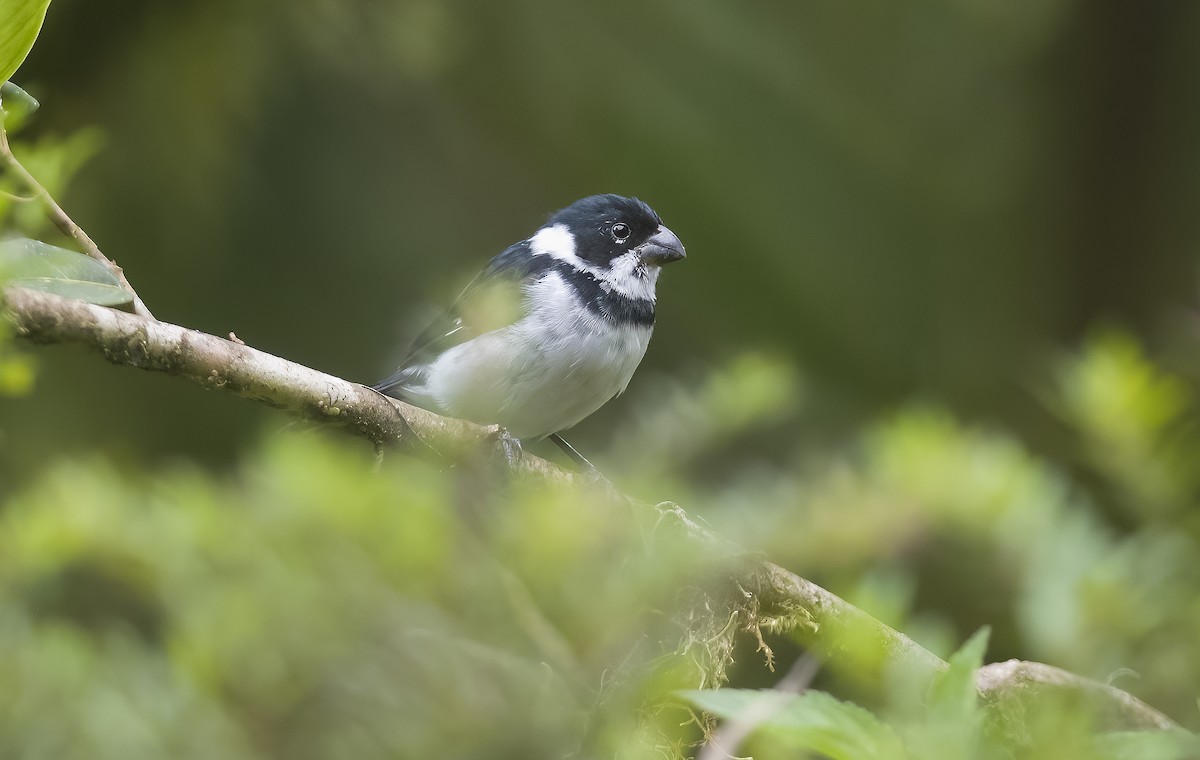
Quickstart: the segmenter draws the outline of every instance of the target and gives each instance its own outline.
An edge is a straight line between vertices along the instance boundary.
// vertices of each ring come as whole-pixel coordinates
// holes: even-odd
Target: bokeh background
[[[219,334],[356,381],[385,375],[424,316],[445,302],[484,261],[576,197],[604,191],[636,195],[651,203],[687,246],[689,259],[663,274],[657,334],[631,391],[580,427],[573,440],[610,467],[615,481],[690,503],[725,532],[834,588],[943,653],[984,623],[994,627],[988,658],[1039,658],[1103,679],[1130,667],[1144,680],[1125,684],[1194,727],[1200,624],[1195,399],[1200,357],[1196,264],[1200,255],[1200,3],[1109,0],[950,0],[825,2],[396,0],[54,0],[39,42],[16,78],[43,106],[18,137],[33,150],[66,144],[64,206],[123,268],[158,318]],[[133,480],[183,465],[216,476],[240,471],[287,420],[261,407],[159,376],[113,367],[77,350],[37,349],[37,382],[27,395],[0,399],[0,498],[52,480],[62,462],[97,461]]]
[[[1175,311],[1193,307],[1200,231],[1200,103],[1195,96],[1200,9],[1189,3],[1068,2],[776,3],[673,2],[645,3],[232,1],[90,3],[56,0],[41,38],[18,78],[45,102],[33,130],[51,137],[94,126],[99,142],[63,202],[121,265],[162,318],[221,334],[232,330],[255,346],[364,382],[386,374],[422,315],[449,299],[482,262],[576,197],[597,192],[633,193],[649,201],[687,244],[691,258],[663,280],[660,326],[635,394],[650,375],[678,376],[752,347],[780,352],[831,393],[828,413],[843,420],[916,397],[938,400],[970,414],[1037,424],[1027,389],[1047,351],[1071,344],[1100,321],[1113,320],[1152,336]],[[3,408],[26,464],[50,450],[103,443],[132,452],[224,459],[266,413],[243,404],[55,352],[34,397]],[[619,403],[581,433],[585,443],[605,442],[606,424],[631,410]]]

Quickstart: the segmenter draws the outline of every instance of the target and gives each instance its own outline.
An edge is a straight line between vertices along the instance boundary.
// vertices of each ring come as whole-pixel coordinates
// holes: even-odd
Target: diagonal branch
[[[103,354],[110,362],[186,378],[207,388],[230,392],[360,436],[379,446],[398,443],[419,444],[444,457],[457,458],[469,450],[495,443],[495,429],[443,417],[382,395],[370,389],[226,339],[133,314],[19,288],[0,289],[0,310],[15,327],[16,334],[32,342],[77,344]],[[896,667],[931,675],[946,667],[945,662],[910,639],[819,586],[757,556],[741,554],[735,581],[738,592],[736,619],[742,629],[758,633],[763,629],[783,631],[818,656],[824,667],[859,680],[878,683],[885,672]],[[977,686],[984,695],[1034,691],[1038,683],[1085,691],[1105,703],[1114,727],[1173,727],[1170,719],[1124,692],[1032,662],[1018,668],[990,665],[980,671]],[[678,506],[668,503],[658,506],[660,522],[686,534],[704,548],[738,556],[741,551],[693,521]],[[534,455],[524,454],[513,466],[516,475],[584,485],[587,480]],[[613,495],[644,509],[657,509],[617,494]]]
[[[111,363],[183,377],[211,389],[222,390],[347,431],[379,445],[400,442],[420,442],[447,456],[485,442],[489,429],[444,417],[394,401],[366,387],[314,370],[231,340],[147,318],[49,294],[20,288],[3,290],[3,303],[17,335],[38,343],[72,343],[100,351]],[[521,466],[531,474],[549,475],[563,472],[548,462],[532,456]]]

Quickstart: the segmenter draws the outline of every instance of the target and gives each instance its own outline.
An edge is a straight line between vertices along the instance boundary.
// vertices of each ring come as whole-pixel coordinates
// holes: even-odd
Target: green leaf
[[[948,661],[949,667],[935,676],[930,683],[925,701],[927,712],[924,720],[909,724],[903,732],[908,747],[919,757],[985,757],[979,746],[981,716],[975,675],[982,663],[989,636],[989,629],[984,627],[972,636]]]
[[[975,673],[981,666],[991,630],[985,626],[978,631],[956,652],[948,659],[949,667],[934,678],[930,687],[929,701],[931,710],[955,721],[966,721],[976,713],[978,694],[975,683]]]
[[[750,723],[777,738],[826,755],[833,760],[864,760],[872,758],[904,758],[908,756],[898,736],[870,712],[853,704],[840,701],[825,693],[812,691],[797,695],[778,692],[735,689],[682,691],[679,695],[701,709],[725,719]]]
[[[9,79],[25,59],[33,45],[41,28],[50,0],[0,0],[0,41],[0,81]]]
[[[101,305],[112,306],[130,302],[134,295],[123,286],[113,272],[103,264],[83,254],[54,246],[35,240],[21,238],[0,242],[0,282]]]

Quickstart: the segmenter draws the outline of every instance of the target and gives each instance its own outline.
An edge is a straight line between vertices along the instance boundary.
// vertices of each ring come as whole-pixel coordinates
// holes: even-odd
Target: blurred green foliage
[[[445,473],[412,458],[392,457],[374,474],[368,451],[307,436],[277,437],[227,479],[182,466],[157,475],[124,476],[102,460],[62,463],[2,507],[0,634],[7,655],[0,667],[0,747],[5,757],[401,757],[558,757],[588,745],[652,757],[637,739],[647,716],[674,729],[686,713],[663,703],[674,688],[704,685],[701,647],[681,644],[704,629],[682,624],[680,599],[697,590],[718,567],[601,500],[535,486],[484,492],[475,478]]]
[[[927,674],[895,672],[881,692],[867,693],[825,673],[800,697],[735,689],[714,692],[729,666],[734,687],[770,683],[766,660],[733,615],[730,558],[680,539],[649,509],[616,509],[597,495],[494,480],[486,464],[434,465],[409,455],[389,454],[378,472],[360,442],[287,432],[261,442],[227,475],[180,463],[158,472],[122,471],[101,455],[57,462],[0,506],[0,647],[13,654],[0,669],[5,757],[75,756],[394,757],[687,756],[716,724],[691,721],[680,695],[714,716],[736,720],[749,708],[759,729],[750,740],[755,757],[792,757],[802,747],[827,757],[1186,758],[1196,749],[1190,736],[1107,735],[1090,705],[1064,697],[1030,708],[977,704],[972,678],[988,643],[977,635],[930,684]],[[727,436],[743,437],[762,424],[764,407],[804,408],[783,364],[753,355],[672,400],[682,410],[727,397],[735,425],[630,479],[636,490],[670,495],[746,546],[827,585],[944,655],[980,619],[998,627],[987,660],[1015,655],[1048,662],[1127,689],[1194,728],[1197,717],[1200,557],[1186,512],[1131,512],[1118,531],[1079,481],[1039,459],[1003,432],[966,427],[945,412],[915,407],[869,428],[858,440],[771,471],[758,467],[711,488],[682,477],[678,468]],[[1187,410],[1165,403],[1178,395],[1178,379],[1150,363],[1128,336],[1108,333],[1062,364],[1055,400],[1089,420],[1139,378],[1155,378],[1111,431],[1177,458],[1192,441],[1162,434]],[[766,638],[788,668],[796,652],[783,632]],[[1082,452],[1098,444],[1095,428],[1074,426]],[[1090,475],[1127,483],[1128,471],[1107,471],[1099,458]]]
[[[764,550],[775,561],[837,590],[944,656],[962,636],[985,624],[995,627],[992,658],[1018,657],[1052,663],[1103,681],[1110,678],[1181,719],[1196,725],[1200,659],[1195,642],[1200,640],[1200,526],[1196,519],[1194,469],[1200,450],[1184,380],[1151,363],[1128,334],[1102,333],[1090,340],[1078,354],[1059,363],[1059,383],[1048,392],[1047,403],[1063,411],[1079,456],[1070,468],[1040,458],[1003,430],[963,424],[942,409],[909,408],[867,427],[860,438],[843,448],[799,457],[788,473],[769,478],[759,469],[712,498],[718,530]],[[1171,494],[1175,500],[1160,508],[1150,496]]]
[[[973,681],[987,644],[986,631],[977,634],[949,659],[949,667],[916,692],[907,687],[893,691],[883,719],[851,703],[839,701],[822,692],[793,693],[729,689],[685,692],[683,696],[694,704],[754,733],[748,747],[725,747],[755,757],[816,757],[834,760],[902,760],[906,758],[1065,758],[1087,758],[1097,760],[1192,758],[1200,749],[1200,739],[1184,731],[1096,733],[1080,704],[1063,695],[1040,705],[1039,715],[1022,715],[1020,723],[1007,720],[1002,710],[982,705]]]
[[[33,387],[34,373],[32,358],[26,354],[18,352],[12,344],[11,330],[7,320],[0,320],[0,396],[13,396],[26,394]],[[3,450],[4,432],[0,427],[0,450]],[[0,271],[0,287],[4,281],[4,274]]]

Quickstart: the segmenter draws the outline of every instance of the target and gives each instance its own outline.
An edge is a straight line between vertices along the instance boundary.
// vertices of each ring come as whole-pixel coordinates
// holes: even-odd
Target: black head
[[[649,205],[638,199],[611,194],[587,196],[550,216],[547,226],[562,225],[571,233],[575,243],[575,254],[581,259],[596,266],[607,267],[616,258],[636,250],[644,263],[656,266],[683,258],[684,249],[677,236],[664,226],[659,216]]]

